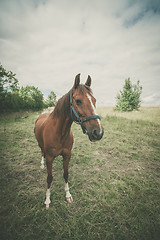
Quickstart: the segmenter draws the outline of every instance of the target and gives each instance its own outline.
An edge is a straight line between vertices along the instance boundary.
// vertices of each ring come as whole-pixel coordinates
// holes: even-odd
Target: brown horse
[[[41,168],[44,168],[44,157],[46,160],[47,170],[48,174],[47,178],[48,188],[46,194],[46,199],[45,203],[47,208],[49,208],[50,200],[50,188],[52,180],[52,165],[53,159],[59,155],[63,156],[63,162],[65,185],[66,201],[70,203],[74,200],[73,199],[69,191],[68,178],[68,169],[69,161],[71,157],[71,152],[73,144],[73,137],[72,133],[71,128],[73,121],[81,125],[84,134],[86,132],[91,142],[92,141],[96,141],[101,139],[104,131],[100,121],[100,117],[96,114],[95,109],[95,105],[96,101],[90,88],[91,84],[91,79],[89,75],[85,85],[80,84],[80,74],[78,74],[75,79],[73,88],[58,101],[52,113],[50,114],[43,114],[39,116],[35,123],[35,135],[42,153]]]

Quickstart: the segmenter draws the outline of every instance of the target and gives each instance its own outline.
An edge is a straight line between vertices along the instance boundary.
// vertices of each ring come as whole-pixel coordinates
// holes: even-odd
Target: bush
[[[2,112],[7,111],[31,110],[39,110],[45,107],[54,106],[56,103],[56,96],[54,92],[52,91],[48,96],[47,100],[44,103],[43,95],[41,91],[37,88],[33,86],[19,87],[19,83],[16,77],[16,76],[17,75],[10,71],[7,71],[0,63],[0,109]]]
[[[19,84],[15,74],[11,71],[7,71],[0,63],[0,110],[4,111],[5,110],[17,110],[19,109],[19,105],[21,101],[20,97],[19,96]]]
[[[19,94],[19,92],[14,92],[14,91],[12,92],[8,92],[8,93],[5,98],[5,109],[8,110],[17,111],[23,108],[23,103],[22,99]]]
[[[43,108],[43,95],[40,90],[37,90],[39,89],[33,86],[25,86],[27,87],[22,87],[20,90],[20,96],[22,100],[23,108],[23,109],[27,109],[38,110]]]
[[[140,81],[137,81],[137,84],[132,84],[130,78],[129,78],[125,80],[125,83],[123,87],[123,91],[120,91],[119,95],[118,93],[116,99],[117,99],[116,110],[123,111],[129,111],[138,110],[140,106],[141,100],[140,101],[140,96],[142,92],[142,86],[140,86]]]

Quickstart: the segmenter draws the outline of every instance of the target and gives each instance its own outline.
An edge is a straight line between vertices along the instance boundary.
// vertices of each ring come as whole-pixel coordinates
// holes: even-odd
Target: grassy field
[[[50,208],[47,212],[44,204],[46,188],[46,170],[40,170],[40,164],[41,156],[39,148],[35,139],[33,130],[35,120],[40,113],[19,113],[4,115],[0,115],[0,234],[0,240],[52,240],[56,239],[91,240],[156,240],[160,240],[160,108],[141,108],[139,112],[125,113],[120,113],[114,112],[112,108],[99,108],[99,113],[102,117],[102,121],[105,131],[103,139],[96,143],[89,142],[88,137],[82,134],[81,128],[74,123],[72,127],[75,141],[69,168],[70,193],[71,192],[74,200],[73,204],[69,205],[64,201],[65,197],[62,163],[62,158],[58,157],[54,162],[53,167],[53,182],[51,190],[51,204]]]

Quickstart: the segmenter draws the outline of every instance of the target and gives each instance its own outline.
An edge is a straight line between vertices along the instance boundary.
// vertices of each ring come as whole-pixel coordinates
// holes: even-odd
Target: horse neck
[[[67,135],[70,131],[71,126],[73,122],[72,117],[71,119],[70,108],[70,92],[69,92],[63,96],[57,103],[54,110],[51,114],[51,116],[53,120],[58,122],[58,126],[60,133],[61,131],[62,136]]]

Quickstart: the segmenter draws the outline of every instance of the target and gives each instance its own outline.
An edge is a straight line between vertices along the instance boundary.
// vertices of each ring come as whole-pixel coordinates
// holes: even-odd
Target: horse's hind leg
[[[45,155],[44,151],[42,151],[42,155],[41,164],[40,168],[43,169],[44,169],[44,163]]]
[[[45,199],[46,209],[50,208],[49,207],[50,202],[51,204],[50,195],[50,188],[53,177],[52,176],[52,164],[53,158],[52,158],[48,156],[46,158],[47,170],[48,174],[47,179],[48,187],[46,193],[46,201]]]
[[[72,195],[71,195],[69,191],[68,178],[68,168],[69,162],[71,155],[67,156],[63,156],[63,164],[64,172],[65,186],[66,197],[66,201],[69,203],[72,203],[73,201]]]

